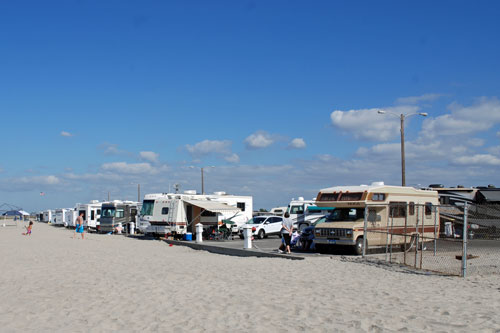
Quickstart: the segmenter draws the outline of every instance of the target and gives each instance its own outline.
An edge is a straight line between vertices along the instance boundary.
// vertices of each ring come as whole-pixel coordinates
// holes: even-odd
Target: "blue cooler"
[[[184,234],[184,240],[188,241],[192,241],[192,233],[188,232],[189,233]]]

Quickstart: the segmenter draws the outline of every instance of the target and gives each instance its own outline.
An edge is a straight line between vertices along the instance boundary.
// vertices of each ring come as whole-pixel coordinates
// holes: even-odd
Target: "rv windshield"
[[[153,215],[154,201],[155,200],[145,200],[144,199],[143,204],[140,214],[142,216],[149,216]]]
[[[105,207],[107,208],[103,208],[102,211],[101,217],[107,218],[116,216],[115,215],[115,208],[113,207]]]
[[[336,208],[331,214],[327,216],[327,222],[336,222],[351,221],[355,221],[360,219],[364,219],[364,208]]]
[[[266,219],[266,217],[256,217],[252,218],[252,219],[248,221],[248,224],[259,224],[263,223]]]

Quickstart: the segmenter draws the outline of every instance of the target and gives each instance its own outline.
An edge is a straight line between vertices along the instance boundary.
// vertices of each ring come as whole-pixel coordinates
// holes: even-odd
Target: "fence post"
[[[365,206],[364,219],[364,224],[363,243],[362,256],[364,259],[366,254],[367,236],[368,238],[367,231],[367,225],[368,219],[367,221],[368,215],[368,205]]]
[[[434,217],[434,256],[436,256],[437,252],[437,222],[438,210],[438,206],[433,205]]]
[[[462,260],[462,277],[466,278],[467,264],[467,242],[468,234],[467,230],[468,218],[468,207],[467,202],[465,202],[464,209],[463,230],[463,239]]]

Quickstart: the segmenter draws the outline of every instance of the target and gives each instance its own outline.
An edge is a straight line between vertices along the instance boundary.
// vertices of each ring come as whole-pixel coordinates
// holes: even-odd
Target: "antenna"
[[[181,187],[181,185],[177,183],[175,184],[174,185],[174,189],[176,194],[178,194]]]

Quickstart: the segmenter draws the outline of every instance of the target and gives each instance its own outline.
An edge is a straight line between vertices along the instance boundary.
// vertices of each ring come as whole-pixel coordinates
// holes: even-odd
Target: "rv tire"
[[[364,254],[363,253],[363,237],[358,237],[355,244],[354,249],[355,254],[360,255]],[[368,245],[368,242],[366,242],[366,245]]]
[[[323,244],[315,244],[315,248],[316,252],[321,253],[326,253],[327,251],[326,252],[327,248],[327,245]]]

